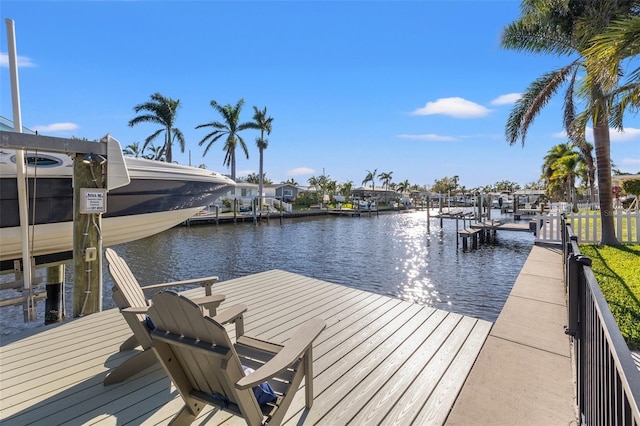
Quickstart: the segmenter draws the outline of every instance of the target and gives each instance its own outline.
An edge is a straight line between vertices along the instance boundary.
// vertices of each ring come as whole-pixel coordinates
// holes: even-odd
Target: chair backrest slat
[[[252,419],[250,424],[262,424],[262,412],[251,389],[237,390],[234,384],[245,375],[240,360],[224,327],[212,319],[203,315],[198,306],[188,299],[171,292],[160,292],[153,297],[153,303],[148,313],[156,328],[152,334],[154,348],[168,345],[174,358],[172,362],[180,367],[180,376],[186,378],[189,384],[183,384],[188,394],[199,391],[211,395],[223,395],[229,403],[238,405],[244,416]],[[167,347],[159,351],[159,353],[167,352]],[[173,343],[170,336],[179,336],[182,338],[173,338]],[[208,346],[209,350],[203,350],[202,346]]]
[[[131,270],[126,263],[114,250],[108,248],[104,251],[108,263],[109,271],[113,279],[115,285],[120,293],[120,297],[114,299],[120,309],[124,309],[130,307],[142,307],[148,305],[145,295]],[[115,299],[119,299],[125,302],[128,306],[120,306],[119,301]]]

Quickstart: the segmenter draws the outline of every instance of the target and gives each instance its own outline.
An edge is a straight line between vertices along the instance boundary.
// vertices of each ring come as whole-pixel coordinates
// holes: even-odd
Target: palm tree
[[[122,150],[124,155],[128,156],[132,156],[137,158],[141,156],[142,152],[142,150],[140,146],[140,142],[135,142],[133,143],[128,145]]]
[[[336,180],[328,179],[327,180],[325,184],[325,188],[329,197],[330,200],[333,200],[335,193],[336,193],[338,188],[338,184]]]
[[[572,55],[574,59],[567,65],[543,75],[532,83],[512,110],[506,125],[507,140],[512,146],[520,139],[524,143],[528,129],[534,119],[563,84],[569,83],[564,99],[564,126],[572,142],[578,146],[585,144],[584,133],[587,122],[592,121],[595,146],[602,232],[602,244],[617,245],[612,212],[613,208],[611,181],[609,120],[610,110],[606,94],[608,88],[602,85],[602,78],[593,78],[593,70],[588,63],[587,51],[593,38],[604,31],[613,20],[631,15],[638,1],[614,2],[607,0],[558,0],[554,2],[541,2],[534,0],[523,0],[522,5],[522,16],[505,28],[502,37],[502,47],[539,53],[548,53],[560,55]],[[586,72],[587,78],[583,80],[578,94],[585,98],[587,108],[579,117],[575,111],[574,91],[580,71]]]
[[[260,208],[261,210],[263,201],[262,197],[263,193],[263,152],[268,146],[268,140],[264,138],[265,131],[268,136],[272,129],[272,125],[273,117],[267,117],[267,108],[260,110],[254,105],[254,114],[253,118],[256,128],[260,130],[260,137],[256,139],[256,144],[259,150],[259,193],[260,197],[259,200]]]
[[[160,157],[164,157],[167,162],[172,162],[172,146],[176,139],[180,146],[181,152],[185,151],[185,142],[183,134],[178,128],[174,127],[178,109],[180,105],[180,101],[165,97],[159,93],[151,94],[151,100],[137,105],[133,108],[136,114],[144,111],[148,113],[137,116],[128,122],[129,126],[132,127],[140,123],[150,123],[159,124],[164,126],[145,139],[142,149],[142,153],[150,143],[163,132],[165,133],[165,139],[161,149]]]
[[[408,192],[410,191],[411,186],[410,182],[406,179],[405,180],[399,183],[398,183],[396,188],[399,193],[403,196]]]
[[[362,182],[362,185],[366,187],[367,183],[371,182],[372,186],[372,193],[373,191],[372,198],[375,194],[375,179],[377,176],[377,168],[372,171],[366,170],[367,174],[365,178]]]
[[[344,196],[347,201],[348,201],[351,195],[353,187],[353,182],[351,181],[347,181],[340,186],[340,194]]]
[[[308,180],[309,185],[314,188],[316,196],[316,199],[319,204],[323,202],[320,196],[321,186],[322,184],[321,179],[315,176],[311,176]]]
[[[542,169],[542,178],[548,182],[554,172],[554,165],[556,161],[566,156],[574,153],[573,148],[569,143],[564,143],[556,145],[549,150],[544,158]]]
[[[223,149],[226,153],[223,163],[227,167],[231,166],[231,179],[235,181],[236,177],[236,159],[235,152],[238,145],[241,147],[247,159],[249,158],[248,149],[243,139],[238,132],[248,129],[255,129],[256,125],[253,122],[239,123],[241,110],[244,103],[244,99],[240,99],[235,106],[228,104],[224,106],[219,105],[215,100],[211,100],[210,105],[223,117],[223,122],[215,121],[199,125],[194,128],[198,129],[208,127],[215,129],[209,133],[199,142],[199,147],[207,143],[202,156],[206,155],[209,150],[215,142],[226,135],[225,144]]]
[[[629,78],[625,84],[616,87],[619,79],[622,75],[620,64],[624,61],[640,54],[640,43],[638,43],[638,34],[640,34],[640,16],[635,14],[613,22],[600,34],[591,39],[591,45],[585,52],[588,66],[593,71],[587,78],[595,79],[607,90],[611,91],[611,97],[615,101],[612,107],[612,116],[610,120],[616,128],[622,128],[622,118],[626,108],[640,108],[640,67],[634,69],[628,74]]]
[[[411,186],[408,180],[404,180],[397,185],[397,190],[402,194],[404,194],[409,191]]]
[[[388,202],[388,198],[389,186],[391,182],[393,172],[389,172],[387,173],[381,172],[378,176],[380,180],[385,188],[387,192],[386,197]]]
[[[297,181],[296,182],[294,178],[291,178],[287,180],[280,183],[283,183],[292,185],[297,186],[299,185]]]
[[[156,147],[152,144],[148,146],[146,150],[150,154],[146,154],[142,157],[149,159],[158,161],[162,161],[166,158],[164,155],[163,147],[161,146]]]
[[[545,182],[547,195],[551,197],[554,193],[563,194],[566,201],[572,202],[574,212],[577,211],[577,200],[575,196],[575,183],[576,179],[586,167],[586,163],[580,152],[574,150],[574,146],[568,143],[564,143],[552,147],[544,158],[544,162],[542,168],[542,178]]]
[[[574,212],[578,212],[577,201],[575,195],[575,181],[578,173],[579,165],[581,162],[579,153],[575,152],[558,159],[553,165],[554,172],[551,178],[564,184],[565,192],[567,201],[572,202]]]

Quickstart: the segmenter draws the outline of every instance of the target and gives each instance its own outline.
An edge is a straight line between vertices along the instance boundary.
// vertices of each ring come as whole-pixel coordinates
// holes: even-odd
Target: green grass
[[[581,245],[579,250],[592,259],[592,269],[598,281],[601,290],[619,327],[624,338],[631,349],[640,349],[640,245],[605,246]]]

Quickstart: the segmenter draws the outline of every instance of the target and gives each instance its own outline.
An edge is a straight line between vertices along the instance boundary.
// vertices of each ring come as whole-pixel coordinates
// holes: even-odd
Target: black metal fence
[[[575,365],[577,384],[577,403],[582,425],[640,425],[640,373],[633,360],[626,344],[604,298],[591,268],[591,259],[581,254],[578,247],[578,241],[570,225],[563,220],[562,227],[562,237],[565,271],[568,299],[568,323],[566,332],[573,337]]]

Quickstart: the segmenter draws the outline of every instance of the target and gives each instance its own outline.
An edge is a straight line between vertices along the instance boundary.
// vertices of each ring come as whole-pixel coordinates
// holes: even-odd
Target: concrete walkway
[[[570,340],[563,330],[567,322],[566,300],[563,279],[562,254],[559,247],[541,246],[534,245],[518,277],[503,309],[488,337],[447,420],[446,425],[577,425]]]

